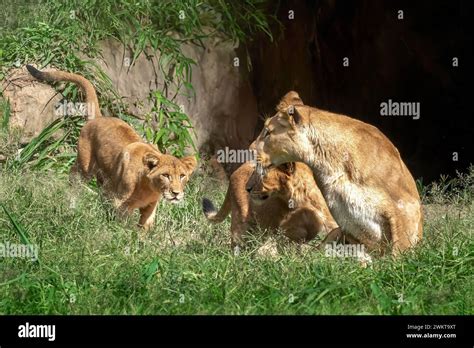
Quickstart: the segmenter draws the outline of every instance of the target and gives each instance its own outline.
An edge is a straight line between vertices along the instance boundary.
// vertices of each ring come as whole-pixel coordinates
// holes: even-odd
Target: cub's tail
[[[30,65],[25,65],[30,74],[38,80],[47,82],[64,81],[72,82],[78,85],[82,89],[86,96],[86,102],[90,106],[86,109],[90,110],[90,114],[88,116],[88,120],[103,116],[102,115],[99,106],[97,95],[94,87],[91,82],[82,76],[75,74],[62,71],[53,71],[49,72],[41,71]]]
[[[203,212],[208,220],[215,223],[219,223],[223,221],[228,215],[231,209],[231,190],[229,186],[223,205],[218,212],[212,201],[206,198],[203,198],[202,203]]]

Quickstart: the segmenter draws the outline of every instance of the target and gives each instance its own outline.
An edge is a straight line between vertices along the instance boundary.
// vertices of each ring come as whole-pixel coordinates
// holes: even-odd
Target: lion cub
[[[107,196],[113,201],[115,207],[123,214],[130,214],[135,209],[139,209],[140,213],[139,225],[146,229],[150,228],[154,221],[157,205],[162,195],[168,202],[177,203],[183,199],[185,185],[198,163],[192,155],[181,159],[169,155],[163,154],[153,145],[145,143],[129,125],[120,119],[111,117],[102,117],[94,87],[88,80],[79,75],[60,71],[48,72],[42,72],[27,64],[28,71],[38,80],[51,82],[60,81],[69,81],[77,84],[83,89],[89,108],[93,111],[88,116],[88,121],[81,131],[77,147],[78,153],[76,161],[71,169],[71,180],[80,177],[87,181],[95,177]]]
[[[272,230],[281,228],[286,236],[295,242],[305,242],[310,240],[320,233],[323,238],[338,227],[331,215],[313,177],[311,170],[302,163],[290,163],[272,169],[260,180],[249,180],[253,175],[255,167],[251,162],[247,162],[237,169],[230,177],[229,185],[223,205],[218,212],[211,201],[207,198],[203,198],[203,211],[208,220],[212,222],[222,222],[231,211],[231,242],[233,248],[242,244],[242,235],[246,232],[248,225],[257,225]]]

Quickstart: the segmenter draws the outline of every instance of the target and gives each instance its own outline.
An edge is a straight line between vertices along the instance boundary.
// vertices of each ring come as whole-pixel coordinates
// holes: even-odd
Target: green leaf
[[[7,208],[1,203],[0,203],[5,213],[9,219],[10,222],[13,226],[14,231],[18,234],[20,239],[23,244],[31,244],[29,241],[26,231],[22,225],[18,222],[13,213],[9,212]]]
[[[144,277],[146,282],[150,282],[158,270],[159,266],[159,262],[158,259],[154,259],[150,264],[148,264],[143,274]]]

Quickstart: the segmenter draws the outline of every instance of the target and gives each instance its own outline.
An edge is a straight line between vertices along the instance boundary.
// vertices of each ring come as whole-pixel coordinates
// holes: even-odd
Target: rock
[[[53,88],[34,79],[27,71],[25,67],[18,69],[13,69],[1,83],[1,87],[3,91],[3,96],[10,102],[10,121],[9,125],[10,129],[14,128],[18,128],[22,131],[21,143],[26,143],[36,136],[49,124],[59,117],[55,115],[55,105],[63,98]]]
[[[253,140],[258,115],[256,101],[245,72],[246,67],[234,67],[233,60],[237,55],[235,47],[226,42],[222,42],[218,39],[209,39],[204,41],[204,48],[193,45],[186,45],[182,48],[185,55],[196,62],[192,70],[192,83],[195,93],[195,97],[189,98],[182,95],[177,96],[175,103],[183,106],[185,112],[189,115],[197,135],[196,146],[202,151],[212,154],[226,146],[233,148],[246,148]],[[102,43],[101,48],[103,60],[97,62],[110,78],[119,95],[123,97],[129,107],[128,112],[140,118],[152,108],[147,97],[152,90],[163,90],[164,84],[164,77],[159,68],[158,62],[160,57],[157,52],[148,52],[139,56],[133,66],[129,66],[132,56],[130,51],[117,41],[110,40]],[[172,97],[175,91],[170,91],[168,97]]]

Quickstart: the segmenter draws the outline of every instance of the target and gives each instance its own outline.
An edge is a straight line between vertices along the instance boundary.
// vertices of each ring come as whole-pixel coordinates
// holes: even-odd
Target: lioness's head
[[[196,168],[197,162],[194,156],[189,156],[179,159],[173,156],[169,155],[153,153],[146,153],[143,160],[148,170],[146,177],[150,180],[151,184],[155,191],[160,192],[167,201],[174,203],[178,203],[184,198],[184,189],[189,177]]]
[[[288,185],[291,178],[294,172],[294,163],[286,163],[277,167],[273,167],[262,176],[256,171],[251,176],[246,186],[246,189],[249,193],[251,199],[254,203],[261,204],[271,197],[277,196],[285,200],[289,200],[291,197],[291,185]]]
[[[260,165],[267,168],[273,165],[277,166],[283,163],[302,160],[302,153],[309,144],[306,135],[301,131],[301,127],[305,125],[308,121],[303,102],[295,91],[291,91],[284,96],[276,108],[277,112],[274,116],[265,121],[264,127],[254,143],[257,151],[257,159]]]

